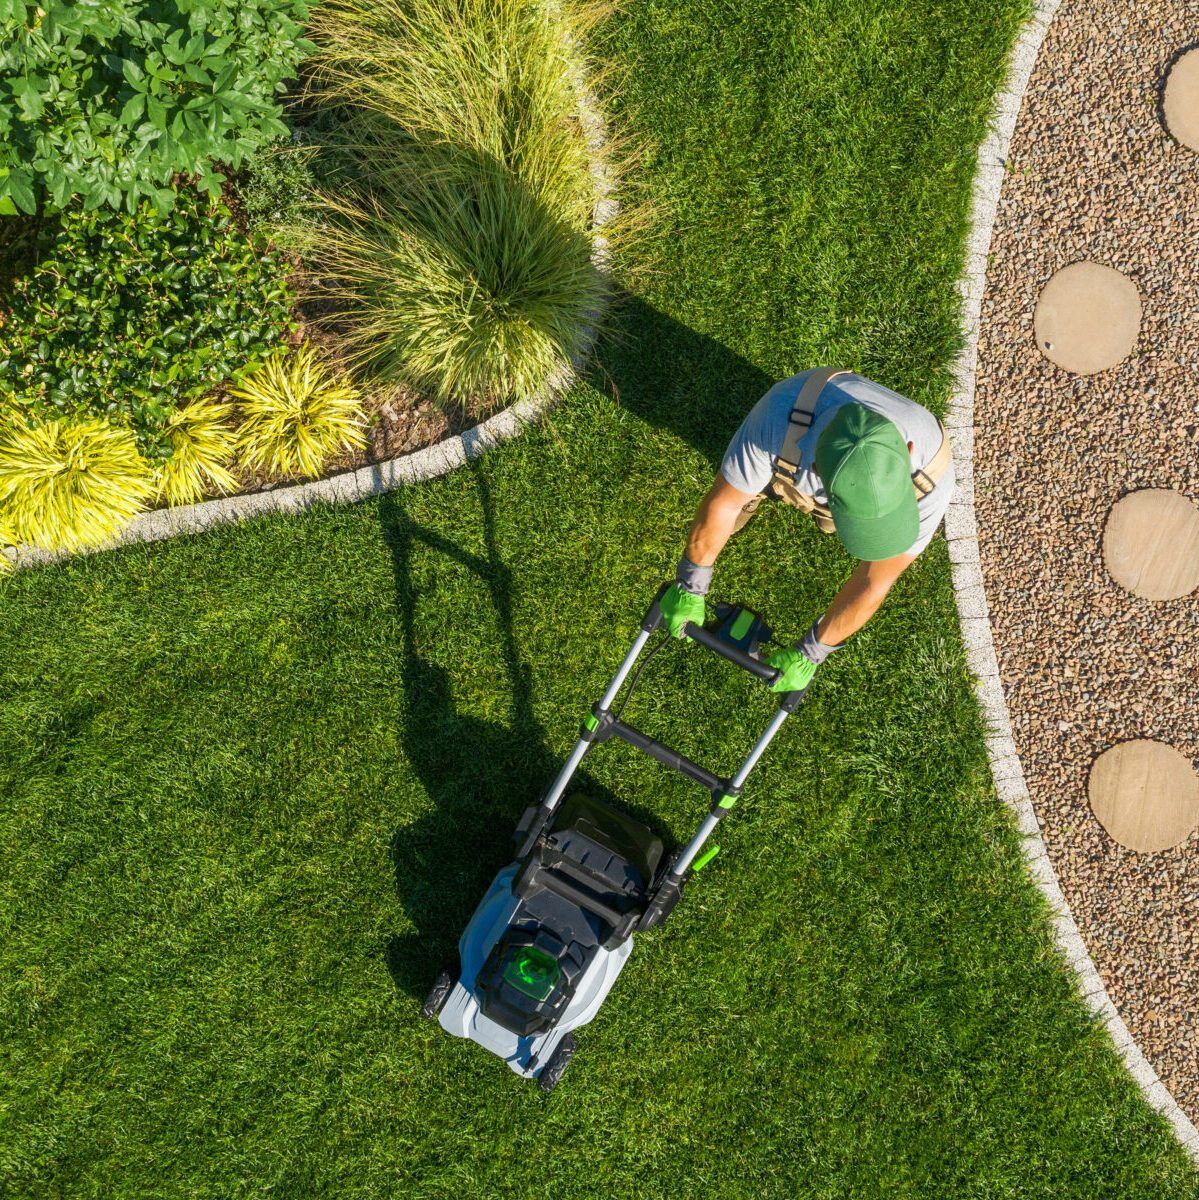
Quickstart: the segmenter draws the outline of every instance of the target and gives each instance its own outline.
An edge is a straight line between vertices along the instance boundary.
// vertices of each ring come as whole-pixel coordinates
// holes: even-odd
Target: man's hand
[[[691,622],[703,626],[706,615],[704,597],[687,592],[676,583],[671,585],[662,598],[659,606],[667,628],[672,636],[683,639],[686,622]]]
[[[809,659],[796,645],[777,652],[767,659],[768,664],[781,670],[783,675],[769,688],[773,692],[802,692],[810,685],[817,671],[817,664]]]
[[[822,618],[818,618],[801,639],[789,648],[769,657],[767,662],[785,672],[770,690],[777,692],[802,691],[810,685],[820,664],[831,654],[842,649],[842,644],[830,645],[821,641],[818,632]]]

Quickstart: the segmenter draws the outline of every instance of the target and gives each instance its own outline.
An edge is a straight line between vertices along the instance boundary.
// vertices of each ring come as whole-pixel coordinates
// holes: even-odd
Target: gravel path
[[[1156,856],[1125,851],[1105,834],[1087,804],[1087,776],[1097,754],[1126,738],[1153,738],[1169,743],[1199,768],[1199,596],[1155,604],[1126,594],[1105,572],[1100,544],[1108,510],[1123,494],[1145,487],[1173,488],[1199,502],[1199,154],[1171,141],[1160,121],[1161,84],[1174,57],[1199,42],[1199,0],[1064,0],[1045,37],[1016,128],[994,231],[982,309],[975,405],[975,483],[980,552],[998,660],[1020,758],[1054,869],[1108,992],[1144,1053],[1191,1119],[1199,1116],[1199,835]],[[1118,268],[1137,283],[1144,311],[1137,348],[1122,366],[1087,377],[1073,376],[1043,359],[1033,340],[1032,319],[1038,293],[1055,270],[1084,258]]]

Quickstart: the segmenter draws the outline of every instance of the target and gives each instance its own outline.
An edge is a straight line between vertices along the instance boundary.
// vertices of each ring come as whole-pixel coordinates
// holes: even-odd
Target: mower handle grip
[[[696,642],[743,669],[767,685],[773,685],[781,676],[781,670],[757,659],[730,645],[703,627],[688,621],[684,627],[684,634]]]
[[[703,627],[692,622],[687,622],[684,627],[684,635],[734,664],[769,686],[774,684],[782,675],[780,670],[749,655],[730,645]],[[663,624],[660,602],[672,584],[668,582],[661,585],[647,611],[641,627],[646,633],[651,633]]]

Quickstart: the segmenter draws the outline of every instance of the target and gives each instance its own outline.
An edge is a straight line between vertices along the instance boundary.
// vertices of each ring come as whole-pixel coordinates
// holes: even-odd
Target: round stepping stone
[[[1050,279],[1041,294],[1034,315],[1034,328],[1037,344],[1046,357],[1062,368],[1078,374],[1090,374],[1115,366],[1130,354],[1136,343],[1141,315],[1141,302],[1135,284],[1118,270],[1094,262],[1082,261],[1063,268]]]
[[[1146,489],[1126,495],[1111,509],[1104,532],[1103,551],[1106,568],[1118,584],[1135,595],[1154,601],[1173,600],[1189,594],[1199,586],[1199,509],[1186,497],[1170,489]]]
[[[1169,74],[1164,91],[1162,106],[1166,126],[1171,135],[1181,143],[1194,150],[1199,150],[1199,50],[1191,50],[1176,61]]]
[[[1134,740],[1117,745],[1101,754],[1092,766],[1089,783],[1089,799],[1096,817],[1114,840],[1132,850],[1149,853],[1159,852],[1185,840],[1199,822],[1199,780],[1187,759],[1168,745],[1150,740]]]

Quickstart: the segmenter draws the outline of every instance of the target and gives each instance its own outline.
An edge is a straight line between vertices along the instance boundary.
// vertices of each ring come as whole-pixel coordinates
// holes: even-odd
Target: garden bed
[[[366,446],[347,448],[327,458],[322,477],[328,477],[419,451],[475,426],[493,413],[480,402],[441,403],[411,387],[365,387],[359,389],[360,405],[365,421]],[[333,303],[298,299],[290,311],[297,328],[285,341],[295,349],[307,341],[342,375],[349,371],[338,330],[320,318],[337,311]],[[239,484],[236,494],[257,493],[308,481],[302,476],[268,477],[264,472],[235,467],[232,471]],[[299,255],[284,255],[292,268],[287,278],[289,286],[300,296],[317,289]],[[235,179],[225,186],[223,199],[241,229],[247,229]],[[212,488],[201,499],[214,499],[225,494]],[[219,390],[212,394],[216,402],[229,398]]]
[[[28,254],[8,271],[10,332],[8,422],[0,421],[0,537],[50,551],[110,543],[135,512],[269,491],[395,460],[461,433],[515,401],[539,400],[591,343],[607,287],[594,254],[593,229],[608,176],[594,132],[599,117],[583,110],[583,42],[597,15],[584,7],[547,15],[534,0],[499,5],[423,0],[382,17],[347,0],[311,10],[308,30],[321,52],[301,67],[279,127],[310,144],[309,195],[287,198],[276,222],[251,219],[245,186],[278,186],[265,143],[236,170],[211,158],[195,176],[180,171],[156,197],[159,214],[66,206],[57,226],[42,224],[37,270],[27,278]],[[221,199],[205,230],[203,192]],[[193,344],[204,328],[217,334],[215,350]],[[199,35],[177,56],[204,54]],[[103,422],[126,432],[126,444],[103,430]],[[227,259],[208,277],[206,257]],[[181,342],[185,361],[171,362]]]

